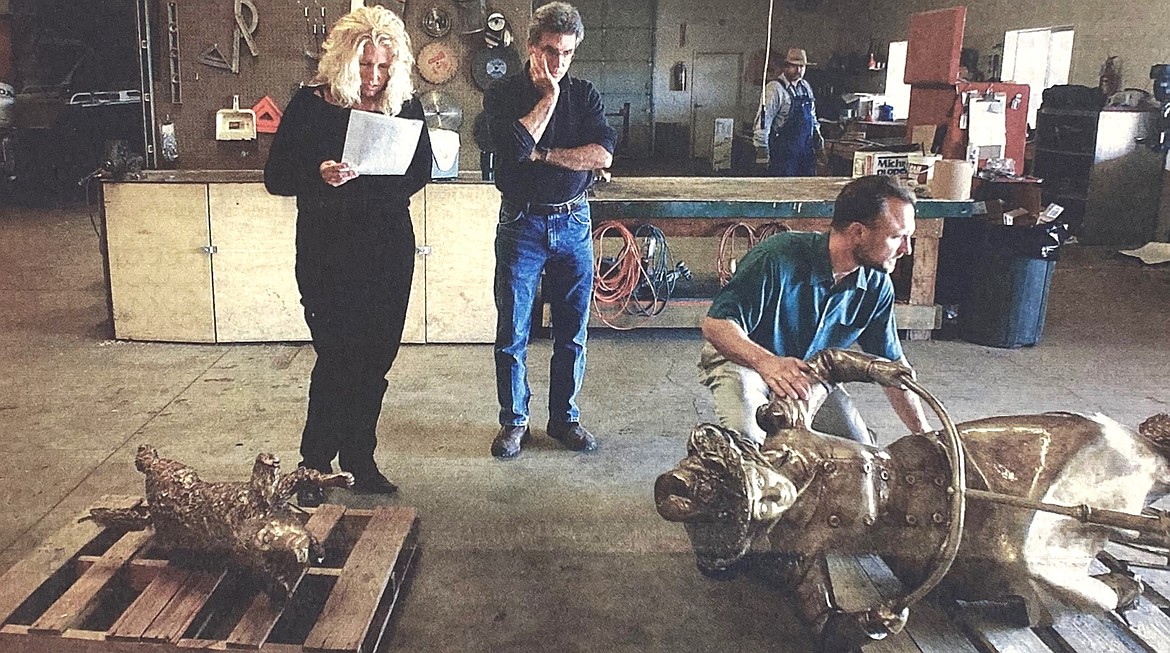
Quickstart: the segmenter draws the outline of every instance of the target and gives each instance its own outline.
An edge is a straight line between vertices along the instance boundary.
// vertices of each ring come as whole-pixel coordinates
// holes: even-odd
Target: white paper
[[[351,110],[342,157],[357,173],[368,175],[403,175],[413,159],[424,122],[420,120],[386,116],[382,114],[357,110]]]
[[[1006,115],[1003,110],[1007,94],[997,93],[993,101],[978,99],[972,101],[969,106],[969,117],[968,144],[982,148],[990,146],[1000,146],[1002,152],[1006,147]]]

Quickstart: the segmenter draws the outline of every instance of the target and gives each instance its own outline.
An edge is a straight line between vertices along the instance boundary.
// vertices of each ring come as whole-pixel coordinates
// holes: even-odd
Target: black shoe
[[[581,452],[591,452],[596,450],[597,446],[595,437],[577,422],[549,422],[547,426],[548,435],[562,443],[568,449]]]
[[[522,445],[530,439],[531,435],[528,425],[510,426],[505,425],[500,428],[499,432],[491,444],[491,453],[494,457],[508,459],[517,457],[521,452]]]
[[[352,488],[355,493],[364,494],[374,494],[389,495],[393,494],[398,490],[398,486],[393,483],[377,470],[372,472],[361,474],[356,474]]]
[[[323,504],[325,500],[325,492],[321,487],[314,485],[308,485],[300,488],[296,493],[297,504],[303,508],[316,508]]]

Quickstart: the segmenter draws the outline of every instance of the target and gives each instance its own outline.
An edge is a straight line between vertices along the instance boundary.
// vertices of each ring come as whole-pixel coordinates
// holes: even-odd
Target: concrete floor
[[[646,331],[592,333],[583,405],[586,424],[600,437],[596,455],[572,455],[541,434],[516,462],[496,461],[487,455],[496,415],[490,346],[406,346],[393,370],[380,426],[379,463],[403,490],[389,502],[419,508],[424,549],[387,650],[413,651],[810,651],[808,637],[786,604],[746,579],[717,584],[698,575],[682,528],[659,519],[652,503],[652,480],[683,456],[690,427],[711,416],[706,391],[696,382],[697,331]],[[0,569],[5,569],[104,493],[141,494],[143,481],[131,462],[138,443],[152,443],[166,456],[191,463],[210,480],[246,477],[256,452],[272,451],[294,465],[313,353],[309,346],[288,344],[208,346],[111,341],[98,236],[87,210],[0,209],[0,494]],[[955,341],[905,342],[920,379],[946,404],[956,419],[1060,409],[1104,413],[1132,426],[1170,403],[1170,272],[1103,250],[1069,247],[1057,267],[1043,343],[1031,349],[999,350]],[[886,442],[904,432],[877,389],[857,387],[863,411]],[[534,423],[543,426],[549,342],[533,344]],[[364,508],[376,500],[334,490],[330,500]]]

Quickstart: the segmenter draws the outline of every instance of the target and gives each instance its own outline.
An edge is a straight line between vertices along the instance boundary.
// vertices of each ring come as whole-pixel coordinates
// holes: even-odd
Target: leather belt
[[[568,213],[586,204],[586,192],[579,195],[563,203],[553,204],[546,204],[530,202],[520,203],[505,199],[501,200],[504,208],[516,212],[523,212],[527,214],[545,216]]]

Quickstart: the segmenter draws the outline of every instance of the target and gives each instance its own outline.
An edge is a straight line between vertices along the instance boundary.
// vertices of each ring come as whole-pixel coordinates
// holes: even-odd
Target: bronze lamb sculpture
[[[757,419],[768,435],[762,445],[716,425],[700,424],[690,436],[687,457],[655,482],[655,502],[662,518],[685,524],[702,572],[719,577],[731,575],[749,552],[795,598],[801,617],[819,634],[819,646],[826,651],[850,650],[902,630],[911,604],[930,591],[961,600],[1021,599],[1030,623],[1048,622],[1060,601],[1080,609],[1112,610],[1127,607],[1142,590],[1139,582],[1121,572],[1090,577],[1088,567],[1110,536],[1140,538],[1163,547],[1170,546],[1170,517],[1145,506],[1166,493],[1170,480],[1170,417],[1161,414],[1144,422],[1140,435],[1103,416],[1057,413],[989,418],[953,425],[942,406],[920,387],[910,371],[890,361],[844,350],[826,350],[811,358],[813,389],[808,402],[779,398],[758,410]],[[917,391],[935,410],[946,425],[941,432],[903,437],[884,449],[811,431],[811,418],[837,382],[865,381]],[[906,596],[860,613],[846,614],[831,601],[825,553],[878,553],[909,590]]]
[[[141,445],[135,459],[136,468],[145,474],[146,504],[128,509],[93,508],[90,517],[103,525],[134,530],[154,527],[153,544],[172,555],[172,559],[191,564],[228,564],[238,569],[255,572],[276,598],[287,596],[303,573],[311,564],[323,561],[324,550],[289,507],[289,500],[303,484],[325,487],[350,487],[354,481],[349,473],[327,474],[301,467],[288,474],[280,475],[279,458],[263,452],[257,456],[249,481],[205,483],[191,467],[170,459],[160,458],[153,446]]]

